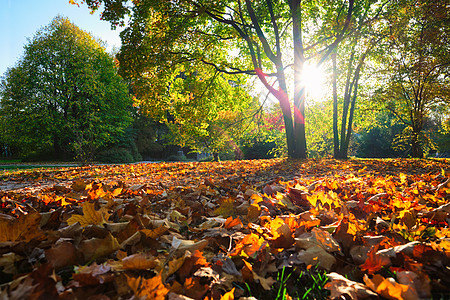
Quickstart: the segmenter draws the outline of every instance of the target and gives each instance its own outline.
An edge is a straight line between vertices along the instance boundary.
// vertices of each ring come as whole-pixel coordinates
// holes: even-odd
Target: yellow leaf
[[[84,227],[90,225],[100,225],[105,223],[109,216],[109,214],[105,211],[107,210],[103,208],[98,211],[95,210],[94,205],[93,203],[88,202],[84,202],[82,205],[83,211],[83,215],[80,215],[76,214],[70,217],[67,221],[68,224],[71,225],[77,222],[79,222],[82,227]]]
[[[232,290],[226,293],[222,296],[220,300],[234,300],[234,294],[235,288],[232,289]]]

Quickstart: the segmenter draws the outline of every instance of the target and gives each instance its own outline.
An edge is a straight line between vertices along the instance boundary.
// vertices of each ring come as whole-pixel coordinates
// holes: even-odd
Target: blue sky
[[[108,52],[114,47],[120,47],[120,42],[119,33],[121,29],[111,30],[108,22],[99,20],[99,12],[91,15],[89,9],[84,5],[77,6],[69,4],[69,0],[0,0],[0,76],[4,74],[7,68],[13,66],[19,60],[23,53],[23,47],[34,35],[39,29],[49,24],[53,18],[59,14],[68,18],[79,27],[106,42]]]

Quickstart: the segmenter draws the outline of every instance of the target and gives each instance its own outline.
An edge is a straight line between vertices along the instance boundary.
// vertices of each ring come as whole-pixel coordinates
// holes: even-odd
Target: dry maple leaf
[[[374,275],[372,279],[369,278],[367,274],[364,277],[364,281],[369,288],[375,292],[388,299],[397,300],[418,300],[419,298],[416,291],[412,287],[405,285],[397,283],[392,277],[386,278],[378,274]]]
[[[141,297],[147,297],[147,299],[158,300],[165,300],[165,296],[169,293],[169,289],[166,288],[162,281],[161,273],[151,278],[147,279],[140,277],[136,278],[127,276],[127,280],[128,284],[135,294],[136,296]]]
[[[390,258],[386,256],[381,254],[377,254],[378,246],[374,246],[369,252],[366,259],[365,263],[360,266],[361,270],[366,271],[370,274],[373,274],[378,271],[382,269],[382,268],[391,264]]]
[[[261,249],[262,246],[265,242],[265,240],[257,235],[252,233],[246,235],[235,247],[234,251],[229,255],[231,256],[244,255],[251,256]]]
[[[94,209],[95,203],[85,202],[82,205],[83,211],[83,215],[73,214],[67,221],[68,224],[71,225],[77,222],[83,227],[90,225],[100,225],[105,223],[109,216],[105,208],[102,208],[98,211]]]
[[[252,275],[254,280],[258,280],[261,285],[264,289],[268,291],[271,290],[273,285],[276,281],[271,277],[265,278],[261,276],[260,276],[254,271],[253,270],[252,265],[245,260],[243,260],[244,263],[246,268],[251,271]]]
[[[333,272],[326,275],[331,281],[325,284],[325,288],[331,291],[330,299],[348,299],[348,297],[353,300],[369,298],[370,297],[375,297],[378,295],[372,291],[367,287],[360,283],[352,281],[337,273]]]
[[[242,221],[238,218],[233,219],[231,216],[225,220],[224,228],[229,229],[230,229],[236,226],[240,225],[242,228]]]
[[[116,238],[109,233],[104,239],[95,238],[81,241],[78,247],[79,251],[83,254],[85,262],[90,260],[109,255],[118,250],[120,246]]]
[[[208,240],[202,240],[197,242],[189,240],[181,240],[174,236],[172,240],[172,251],[183,251],[188,250],[192,252],[196,250],[201,250],[208,245]]]
[[[47,260],[55,269],[67,266],[76,264],[78,256],[78,253],[75,247],[71,242],[62,240],[62,241],[54,245],[50,248],[45,250],[45,256]]]
[[[137,253],[125,257],[120,261],[109,261],[107,264],[117,271],[132,270],[143,270],[154,269],[161,264],[160,263],[159,259],[150,255],[142,253]]]
[[[43,233],[40,228],[40,223],[41,217],[38,212],[32,212],[25,215],[21,215],[17,218],[11,217],[4,215],[0,216],[0,242],[10,242],[23,241],[28,242],[34,239],[41,239],[45,237]]]

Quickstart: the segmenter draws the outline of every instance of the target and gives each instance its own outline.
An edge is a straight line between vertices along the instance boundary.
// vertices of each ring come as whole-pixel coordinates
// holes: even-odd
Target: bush
[[[256,142],[251,145],[243,147],[242,150],[244,154],[244,158],[247,159],[264,159],[273,158],[274,156],[273,151],[276,147],[276,143],[274,142]]]
[[[108,149],[101,152],[97,155],[97,160],[104,163],[131,163],[136,161],[133,157],[133,156],[130,150],[125,148],[119,147],[114,147],[109,149]]]
[[[167,160],[165,161],[178,162],[183,162],[187,161],[187,160],[186,156],[182,155],[184,156],[175,155],[171,155],[165,159]]]

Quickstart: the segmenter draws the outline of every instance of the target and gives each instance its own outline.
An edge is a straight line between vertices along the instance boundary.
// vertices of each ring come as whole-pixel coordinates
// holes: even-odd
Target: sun
[[[302,81],[304,84],[306,89],[306,93],[308,98],[316,101],[323,101],[325,97],[327,90],[325,82],[326,75],[322,68],[316,66],[311,64],[306,63],[303,70]]]

